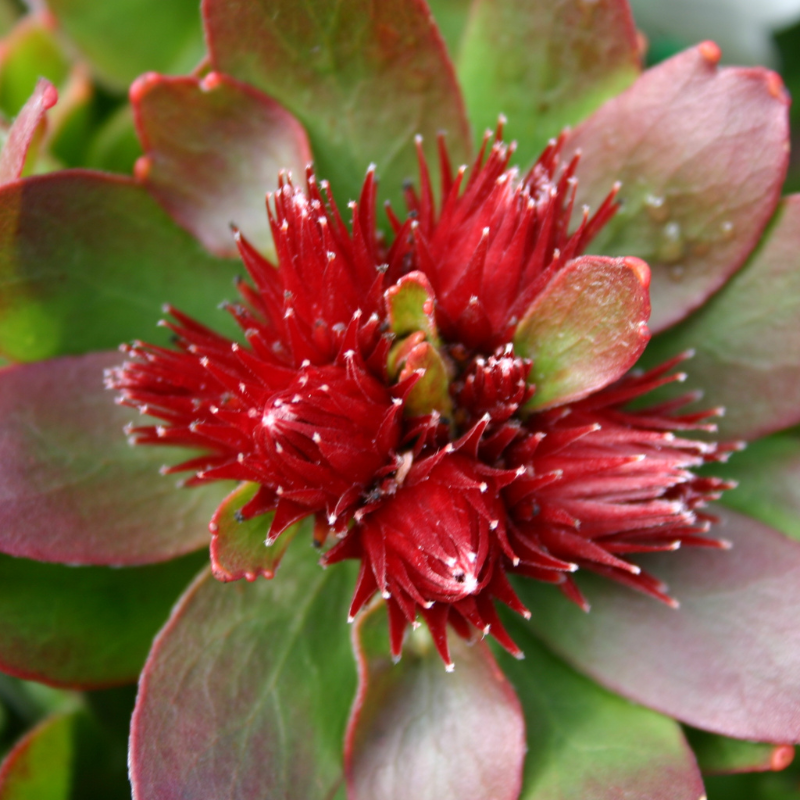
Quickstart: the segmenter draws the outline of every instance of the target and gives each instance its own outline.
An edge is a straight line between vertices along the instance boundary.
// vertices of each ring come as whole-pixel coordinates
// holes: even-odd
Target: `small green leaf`
[[[390,330],[399,337],[421,330],[432,344],[438,344],[438,335],[434,311],[435,295],[428,279],[422,272],[414,271],[404,276],[385,292]]]
[[[413,347],[406,357],[399,375],[400,382],[417,372],[421,376],[406,398],[404,406],[405,413],[411,416],[425,415],[435,410],[439,412],[446,418],[450,418],[452,414],[452,401],[449,391],[449,371],[443,356],[437,348],[428,342],[423,342]]]
[[[685,732],[702,772],[707,775],[733,774],[747,772],[781,771],[790,765],[794,757],[794,747],[790,745],[778,745],[745,741],[716,735],[688,727]]]

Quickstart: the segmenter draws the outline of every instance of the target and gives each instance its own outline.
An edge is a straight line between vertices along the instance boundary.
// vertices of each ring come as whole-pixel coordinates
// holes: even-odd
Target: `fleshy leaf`
[[[387,290],[386,295],[389,325],[392,332],[398,336],[403,336],[419,331],[423,331],[430,342],[437,343],[438,337],[434,313],[435,296],[429,281],[423,272],[414,271],[400,278],[398,282]]]
[[[94,0],[47,0],[47,6],[57,18],[60,24],[92,66],[98,77],[115,88],[124,88],[139,75],[149,70],[175,73],[186,72],[194,68],[203,56],[202,33],[195,0],[115,0],[111,3],[99,3]]]
[[[353,642],[359,666],[359,689],[348,727],[345,748],[345,762],[349,800],[486,800],[516,800],[519,794],[525,749],[525,724],[520,703],[484,641],[471,646],[455,635],[449,637],[450,651],[456,664],[454,672],[447,673],[426,628],[413,632],[405,644],[402,660],[394,665],[390,656],[385,605],[362,614],[355,623]]]
[[[281,575],[275,580],[223,585],[206,572],[186,593],[156,641],[142,676],[132,725],[131,770],[134,797],[197,800],[263,797],[267,786],[270,797],[321,800],[332,797],[342,778],[341,750],[348,709],[355,691],[356,677],[348,640],[346,619],[354,573],[347,569],[321,570],[310,548],[294,547],[287,552]]]
[[[162,561],[203,547],[209,540],[208,523],[224,491],[221,486],[178,490],[174,478],[158,474],[164,462],[192,456],[189,450],[164,451],[159,448],[129,446],[122,427],[141,418],[135,411],[116,406],[113,394],[103,387],[103,370],[123,361],[121,353],[98,353],[10,367],[0,371],[0,552],[15,556],[73,564],[130,565]]]
[[[671,595],[681,602],[676,610],[600,577],[579,574],[578,582],[592,609],[587,615],[552,588],[529,580],[516,585],[525,606],[537,609],[530,623],[543,640],[571,663],[613,691],[697,727],[731,737],[780,744],[800,741],[800,646],[796,622],[800,611],[800,546],[779,533],[735,512],[716,508],[725,524],[713,530],[733,543],[731,551],[697,549],[639,557],[640,566],[667,583]]]
[[[8,133],[7,138],[0,154],[0,185],[16,180],[22,173],[29,150],[34,141],[42,135],[46,112],[54,106],[58,98],[58,92],[50,82],[41,77],[38,82],[33,94],[17,116]]]
[[[448,418],[452,415],[452,401],[449,391],[449,376],[447,366],[442,355],[436,347],[428,342],[421,342],[411,349],[404,361],[399,377],[400,382],[410,377],[416,372],[421,376],[405,399],[404,410],[410,417],[428,414],[435,410]]]
[[[276,190],[279,171],[288,170],[299,184],[304,182],[305,167],[312,159],[305,133],[300,124],[274,100],[247,86],[218,73],[211,73],[200,79],[190,77],[170,78],[150,73],[136,80],[130,91],[140,137],[146,154],[137,164],[137,175],[177,221],[190,231],[211,251],[221,256],[236,257],[238,252],[229,226],[234,223],[254,245],[273,258],[274,251],[264,200],[266,192]]]
[[[525,660],[517,661],[504,652],[498,654],[499,665],[517,690],[526,718],[528,751],[520,800],[617,800],[622,797],[637,800],[696,800],[702,796],[702,782],[691,752],[676,722],[647,709],[633,705],[577,674],[547,651],[531,633],[526,622],[508,616],[509,632],[525,653]]]
[[[217,308],[218,303],[233,293],[232,280],[236,273],[234,264],[209,257],[189,235],[176,226],[142,186],[123,178],[76,170],[44,175],[0,187],[0,353],[8,358],[25,361],[116,347],[122,341],[143,335],[166,344],[168,334],[153,335],[164,302],[172,302],[197,319],[226,324],[225,333],[236,329]]]
[[[775,219],[762,244],[745,267],[730,279],[727,285],[702,308],[674,330],[655,338],[647,360],[663,359],[688,348],[695,350],[695,357],[685,365],[688,378],[680,390],[702,390],[701,406],[723,406],[726,414],[718,423],[721,436],[729,438],[756,438],[800,422],[800,256],[800,195],[792,195],[781,202]]]
[[[252,483],[243,483],[227,496],[214,515],[210,525],[212,533],[211,549],[212,569],[215,579],[222,581],[230,581],[242,579],[253,581],[258,577],[273,578],[284,553],[299,529],[299,524],[284,531],[274,544],[267,546],[265,542],[275,513],[262,514],[248,520],[241,520],[236,517],[242,507],[254,497],[259,487]]]
[[[583,153],[578,168],[577,215],[583,202],[596,209],[617,179],[622,182],[622,208],[591,244],[592,251],[609,255],[633,255],[648,261],[653,272],[651,326],[655,332],[677,322],[719,288],[740,266],[755,245],[777,202],[788,161],[788,99],[779,76],[763,69],[717,68],[719,49],[712,43],[703,43],[645,72],[630,89],[604,105],[572,133],[565,146],[565,158],[579,150]]]
[[[0,765],[0,800],[69,800],[71,793],[74,713],[48,718],[27,733],[11,750]]]
[[[702,772],[709,775],[730,774],[749,772],[778,771],[785,769],[792,763],[794,756],[794,747],[790,745],[777,745],[744,741],[721,736],[694,729],[687,729],[686,734]]]
[[[499,112],[507,117],[507,136],[518,141],[517,154],[523,164],[532,162],[544,148],[550,138],[558,135],[564,127],[577,124],[605,102],[632,84],[641,70],[636,31],[627,2],[618,0],[479,0],[473,5],[457,62],[458,72],[471,118],[479,136],[485,128],[494,128]]]
[[[318,176],[329,180],[341,203],[357,199],[366,164],[376,163],[383,194],[397,208],[403,208],[401,187],[404,180],[418,175],[413,136],[422,134],[426,156],[435,158],[437,132],[447,131],[448,148],[455,163],[463,163],[469,152],[469,132],[457,83],[441,37],[423,0],[345,0],[336,4],[323,0],[298,3],[294,0],[241,0],[234,5],[224,0],[203,0],[209,51],[215,68],[264,91],[298,117],[310,135]]]
[[[650,338],[646,323],[651,309],[648,295],[649,273],[647,265],[635,258],[582,257],[573,261],[557,274],[537,297],[519,324],[514,337],[514,348],[517,355],[533,360],[533,367],[529,379],[536,387],[535,393],[528,405],[528,409],[540,409],[580,399],[621,377],[638,359]]]
[[[207,557],[203,554],[194,554],[165,564],[134,568],[76,567],[44,563],[0,555],[0,670],[24,678],[30,678],[59,686],[95,688],[135,681],[155,635],[164,622],[174,601]]]

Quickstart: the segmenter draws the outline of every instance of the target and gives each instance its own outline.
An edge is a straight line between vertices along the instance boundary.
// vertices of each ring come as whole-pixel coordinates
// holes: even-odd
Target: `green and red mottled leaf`
[[[68,800],[71,796],[74,713],[50,717],[28,732],[11,750],[0,765],[0,800]]]
[[[450,635],[450,651],[456,666],[452,673],[447,672],[426,628],[412,632],[399,664],[391,660],[385,609],[382,605],[358,617],[353,633],[353,644],[359,666],[359,689],[348,726],[345,748],[345,762],[349,800],[486,800],[515,800],[519,795],[525,749],[525,723],[519,701],[486,644],[480,641],[468,646],[460,637]]]
[[[745,267],[732,277],[725,287],[702,308],[674,330],[654,339],[652,356],[648,353],[648,361],[663,359],[688,348],[694,349],[695,357],[685,365],[688,378],[682,389],[703,390],[701,405],[706,407],[723,406],[726,414],[718,423],[722,437],[752,439],[800,423],[800,194],[782,199],[775,218],[764,240]]]
[[[800,742],[800,638],[797,621],[800,610],[800,546],[779,533],[735,512],[716,508],[725,523],[713,531],[733,542],[731,551],[697,549],[640,557],[639,564],[667,584],[671,595],[681,602],[677,610],[600,577],[579,574],[579,583],[592,608],[588,615],[564,598],[558,591],[531,580],[516,584],[525,605],[536,610],[530,623],[542,639],[571,663],[613,691],[697,727],[731,737],[780,744]]]
[[[202,33],[196,0],[116,0],[98,3],[94,0],[47,0],[47,6],[57,18],[60,25],[91,65],[98,78],[115,88],[123,89],[140,74],[149,71],[176,73],[187,72],[197,65],[204,53]]]
[[[56,104],[58,97],[58,93],[54,86],[44,78],[40,78],[33,94],[17,116],[9,131],[5,142],[0,153],[0,185],[15,180],[22,174],[29,150],[37,138],[41,138],[46,120],[46,112]]]
[[[794,758],[794,747],[790,745],[778,745],[745,741],[721,736],[690,728],[685,731],[692,750],[698,760],[699,767],[704,774],[711,775],[732,774],[748,772],[781,771],[790,765]]]
[[[243,483],[227,496],[216,511],[210,523],[212,537],[210,549],[213,575],[220,581],[246,580],[253,581],[260,577],[273,578],[285,551],[299,530],[299,523],[284,531],[273,545],[267,546],[266,540],[274,515],[273,511],[247,520],[237,518],[238,511],[254,497],[259,487],[253,483]]]
[[[114,395],[103,387],[103,370],[121,363],[123,356],[114,352],[56,359],[33,364],[9,366],[0,372],[0,552],[27,558],[73,564],[132,565],[162,561],[202,548],[209,540],[208,523],[225,491],[223,486],[177,489],[174,478],[158,474],[165,460],[176,462],[191,455],[190,451],[130,446],[122,428],[141,419],[135,411],[115,405]]]
[[[475,133],[480,136],[485,128],[493,129],[501,112],[507,117],[507,135],[518,142],[517,154],[522,164],[531,163],[545,147],[549,139],[558,135],[564,127],[577,124],[605,102],[632,84],[641,70],[636,31],[628,4],[622,0],[479,0],[473,5],[456,64]]]
[[[234,5],[224,0],[203,0],[209,50],[214,67],[271,95],[303,123],[310,137],[319,177],[329,180],[340,203],[358,199],[363,175],[370,161],[376,163],[383,198],[390,198],[395,208],[402,207],[401,183],[418,175],[413,136],[421,133],[429,160],[435,157],[437,132],[446,131],[451,157],[461,164],[469,154],[469,133],[459,89],[441,37],[423,0],[344,0],[335,4],[324,0],[241,0]]]
[[[528,751],[520,800],[698,800],[703,793],[702,783],[695,761],[677,723],[648,709],[633,705],[574,672],[545,649],[522,620],[508,616],[509,632],[526,655],[520,662],[501,651],[498,656],[499,665],[517,690],[526,718]]]
[[[717,68],[719,50],[710,42],[689,50],[645,72],[630,89],[604,105],[574,131],[566,142],[565,157],[581,150],[576,214],[580,215],[581,203],[597,208],[617,180],[621,181],[622,208],[591,244],[592,251],[606,255],[633,255],[648,261],[653,272],[651,328],[656,332],[678,321],[700,305],[740,267],[757,242],[777,203],[788,160],[788,98],[778,76],[763,69]]]
[[[648,289],[650,275],[646,264],[634,258],[582,257],[573,261],[553,278],[527,310],[514,335],[514,348],[517,355],[533,360],[533,366],[529,379],[537,388],[527,408],[536,410],[580,399],[621,377],[639,358],[649,339],[647,322],[650,312]]]
[[[331,797],[343,780],[341,748],[350,703],[355,691],[356,679],[346,622],[354,573],[348,569],[320,570],[313,551],[297,542],[287,553],[277,580],[220,584],[207,572],[189,590],[158,637],[142,675],[132,727],[131,776],[135,800],[220,800],[248,800],[264,796],[321,800]]]
[[[144,188],[125,178],[75,170],[40,176],[0,187],[0,354],[13,360],[30,361],[61,355],[114,348],[122,341],[142,336],[166,344],[167,332],[154,330],[164,302],[172,302],[183,311],[232,333],[236,327],[216,306],[233,292],[234,264],[209,257],[196,242],[173,222]]]
[[[163,564],[132,568],[78,567],[44,563],[0,555],[0,670],[20,677],[34,679],[58,686],[92,689],[135,681],[150,648],[154,635],[166,620],[173,603],[207,557],[203,554],[194,554]]]
[[[277,189],[279,171],[288,170],[299,185],[305,183],[305,167],[311,160],[311,153],[303,127],[275,101],[250,87],[218,73],[211,73],[202,78],[168,78],[152,72],[136,80],[130,92],[140,138],[146,154],[137,164],[137,175],[174,218],[213,252],[222,256],[237,257],[237,250],[230,226],[234,223],[256,247],[273,258],[274,250],[265,205],[265,193]]]

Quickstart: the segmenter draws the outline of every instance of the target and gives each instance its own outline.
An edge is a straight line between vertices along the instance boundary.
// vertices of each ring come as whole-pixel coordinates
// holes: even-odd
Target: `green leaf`
[[[410,416],[419,416],[429,414],[435,410],[448,419],[452,416],[452,399],[449,392],[449,374],[447,365],[441,352],[433,344],[423,341],[412,348],[404,358],[398,380],[403,381],[417,372],[421,376],[404,400],[404,412]]]
[[[354,572],[339,566],[322,572],[310,547],[294,545],[287,554],[276,580],[228,584],[216,582],[208,571],[186,593],[156,641],[141,680],[131,737],[131,778],[137,798],[180,797],[184,800],[264,797],[328,800],[342,781],[342,738],[356,683],[346,621]]]
[[[423,272],[415,271],[405,275],[385,293],[388,312],[388,319],[390,330],[399,337],[419,331],[423,332],[428,340],[434,344],[438,344],[438,333],[434,314],[435,296],[427,276]]]
[[[437,26],[447,46],[448,51],[452,59],[456,60],[461,47],[467,24],[469,12],[472,4],[471,0],[426,0]]]
[[[484,641],[468,645],[460,637],[450,636],[450,651],[455,663],[455,671],[448,673],[425,627],[413,632],[404,646],[403,657],[397,665],[391,662],[385,606],[381,605],[356,619],[353,641],[359,665],[359,691],[349,724],[345,752],[349,800],[487,800],[516,800],[519,794],[525,749],[525,726],[519,701]]]
[[[206,554],[196,554],[164,564],[144,567],[117,569],[94,567],[74,567],[43,563],[0,555],[0,669],[11,674],[75,688],[91,688],[118,684],[135,680],[149,650],[153,637],[166,619],[172,605],[182,589],[206,558]]]
[[[790,745],[778,745],[745,741],[711,734],[700,730],[689,728],[685,732],[690,745],[698,761],[699,767],[704,774],[715,775],[748,772],[781,771],[790,765],[794,757],[794,747]]]
[[[677,723],[650,710],[631,704],[576,673],[548,652],[531,634],[528,624],[509,615],[503,620],[512,636],[525,653],[525,659],[519,662],[500,649],[497,661],[517,691],[526,717],[528,751],[520,800],[680,800],[698,800],[703,793],[702,781],[691,753]]]
[[[234,265],[208,256],[190,236],[175,225],[144,188],[127,179],[77,170],[40,176],[0,187],[0,352],[9,358],[25,361],[112,348],[135,337],[166,344],[167,332],[154,330],[164,302],[171,302],[185,312],[233,333],[234,327],[216,307],[233,292]]]
[[[475,133],[480,136],[485,128],[494,129],[500,112],[507,117],[507,137],[518,141],[517,155],[523,164],[532,162],[545,147],[549,139],[558,135],[564,127],[577,124],[600,106],[633,83],[640,70],[636,32],[627,3],[621,0],[478,0],[473,5],[457,62],[459,75]]]
[[[582,203],[596,209],[616,181],[621,181],[622,207],[591,244],[592,251],[606,255],[637,256],[651,266],[652,330],[661,330],[677,322],[702,303],[740,267],[757,242],[778,201],[788,159],[788,99],[778,76],[763,69],[717,68],[719,52],[713,43],[701,44],[645,72],[630,89],[605,104],[570,135],[565,146],[565,159],[580,151],[575,221],[581,218]]]
[[[458,86],[442,41],[423,0],[344,0],[335,4],[325,0],[240,0],[234,5],[225,0],[203,0],[209,50],[215,68],[266,92],[297,116],[309,133],[319,177],[330,180],[334,194],[342,204],[359,197],[362,180],[370,161],[376,163],[383,197],[391,200],[395,208],[402,208],[402,182],[417,175],[414,135],[422,134],[427,158],[435,158],[437,132],[446,131],[451,158],[460,164],[469,156],[469,133]]]

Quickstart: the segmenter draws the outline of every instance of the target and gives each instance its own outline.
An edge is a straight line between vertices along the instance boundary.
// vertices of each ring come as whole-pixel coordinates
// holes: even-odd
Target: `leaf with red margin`
[[[11,750],[0,765],[0,800],[70,800],[73,765],[73,734],[74,714],[52,716],[28,732]]]
[[[475,132],[480,135],[485,128],[494,128],[499,112],[507,117],[507,135],[518,142],[517,155],[522,164],[531,163],[544,148],[550,138],[558,136],[564,127],[577,124],[608,100],[630,86],[640,73],[640,61],[636,30],[627,1],[619,0],[479,0],[473,5],[457,62],[458,73]]]
[[[551,587],[524,580],[515,584],[524,603],[536,611],[530,623],[540,638],[568,661],[609,689],[696,727],[736,738],[781,744],[800,741],[800,632],[797,621],[800,610],[800,546],[777,532],[740,514],[717,507],[714,511],[725,524],[712,530],[733,542],[731,551],[696,549],[639,557],[640,565],[667,583],[671,595],[681,602],[677,611],[601,577],[579,574],[579,583],[592,608],[587,615]]]
[[[507,614],[504,618],[514,639],[526,653],[524,660],[516,660],[503,651],[498,653],[499,665],[515,687],[525,712],[528,751],[520,800],[658,800],[698,800],[703,792],[702,782],[693,756],[677,723],[652,711],[632,704],[579,675],[547,651],[521,619]]]
[[[758,240],[777,203],[788,161],[788,97],[778,76],[764,69],[718,68],[719,50],[713,43],[703,43],[647,71],[629,90],[605,104],[571,134],[564,149],[566,159],[579,150],[583,153],[578,168],[577,216],[583,202],[596,209],[618,179],[623,184],[619,197],[624,206],[591,244],[591,251],[607,255],[634,255],[647,261],[653,270],[651,327],[656,332],[680,320],[717,290],[741,265]]]
[[[466,27],[472,0],[426,0],[441,34],[447,46],[451,58],[455,60],[460,49]]]
[[[424,0],[343,0],[334,4],[326,0],[240,0],[234,5],[225,0],[203,0],[207,40],[214,67],[271,95],[299,119],[309,133],[319,176],[328,180],[341,203],[359,198],[362,177],[370,161],[377,165],[382,197],[391,199],[395,208],[403,208],[401,183],[418,175],[413,137],[421,133],[428,158],[435,158],[437,132],[445,130],[452,159],[461,164],[470,152],[470,135],[458,85],[442,40]]]
[[[537,410],[580,399],[618,379],[637,361],[650,338],[646,323],[650,313],[648,289],[650,275],[647,265],[635,258],[614,259],[586,256],[574,260],[553,277],[527,310],[514,335],[514,348],[517,355],[533,360],[533,367],[528,379],[537,387],[527,409]]]
[[[57,686],[93,689],[133,682],[141,669],[155,634],[164,623],[176,598],[208,557],[201,552],[162,564],[134,568],[78,567],[44,563],[0,555],[0,670],[19,677],[33,679]]]
[[[700,389],[703,393],[700,407],[724,406],[726,413],[718,422],[721,437],[753,439],[800,422],[800,195],[792,195],[781,200],[775,218],[762,243],[746,265],[701,309],[675,329],[655,338],[646,355],[648,363],[656,363],[691,347],[696,355],[686,366],[688,377],[680,391]]]
[[[454,672],[448,674],[426,628],[413,632],[404,646],[403,659],[394,665],[390,656],[385,605],[381,604],[356,618],[352,639],[359,668],[359,688],[348,725],[345,748],[345,764],[349,800],[404,800],[515,800],[519,795],[525,748],[525,724],[520,703],[484,641],[470,646],[459,637],[450,635],[450,649],[456,665]]]
[[[275,255],[264,200],[266,192],[277,189],[279,171],[289,170],[299,185],[305,181],[305,166],[313,159],[303,127],[275,101],[250,87],[218,73],[211,73],[200,79],[192,77],[170,78],[150,72],[136,80],[130,91],[138,131],[146,155],[137,164],[136,174],[173,217],[216,255],[235,258],[238,253],[230,227],[234,223],[255,246],[270,257]]]
[[[703,774],[710,775],[733,774],[748,772],[781,771],[789,766],[794,758],[794,747],[790,745],[778,745],[745,741],[725,737],[690,728],[685,733]]]
[[[206,255],[200,245],[174,223],[144,188],[125,178],[80,170],[72,170],[39,176],[0,187],[0,353],[13,360],[32,361],[62,355],[114,348],[122,341],[142,336],[162,344],[168,342],[168,332],[154,330],[164,302],[171,302],[190,315],[233,333],[236,326],[216,309],[220,302],[232,294],[235,265]]]
[[[132,724],[130,768],[134,799],[218,800],[222,797],[240,800],[263,797],[267,789],[270,797],[328,800],[342,781],[341,747],[348,711],[357,684],[346,624],[354,571],[341,565],[323,572],[309,548],[294,546],[287,552],[280,575],[274,580],[227,584],[216,582],[208,571],[200,577],[183,597],[156,641],[142,675]]]
[[[158,474],[165,459],[178,461],[192,455],[189,451],[130,446],[122,429],[127,423],[141,420],[137,412],[115,405],[113,393],[103,387],[103,369],[118,365],[124,357],[119,353],[97,353],[79,357],[67,357],[33,364],[12,366],[0,371],[0,552],[15,556],[73,564],[132,565],[163,561],[203,547],[209,540],[208,523],[224,491],[221,486],[178,490],[174,478]]]
[[[243,483],[224,499],[215,513],[210,524],[212,535],[210,550],[214,577],[223,582],[244,579],[252,581],[259,577],[272,579],[288,546],[299,531],[302,523],[297,523],[282,533],[274,544],[266,546],[266,540],[275,512],[265,513],[248,520],[241,520],[236,517],[242,507],[254,497],[259,487],[256,483]]]
[[[0,153],[0,185],[16,180],[22,173],[30,147],[41,133],[46,122],[46,112],[55,105],[58,99],[58,93],[55,87],[44,78],[40,78],[32,95],[17,116],[9,131],[5,142]]]

